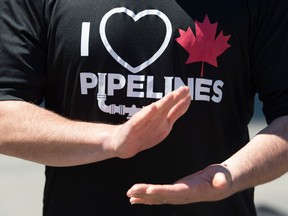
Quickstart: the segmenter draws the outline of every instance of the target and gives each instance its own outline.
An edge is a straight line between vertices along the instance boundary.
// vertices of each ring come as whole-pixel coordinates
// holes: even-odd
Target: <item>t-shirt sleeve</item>
[[[22,100],[39,104],[43,100],[46,69],[46,46],[45,25],[42,10],[42,0],[12,0],[0,0],[0,100]]]
[[[263,102],[263,112],[268,123],[281,116],[288,115],[288,11],[288,0],[277,0],[273,1],[269,0],[259,0],[257,7],[258,13],[254,15],[254,22],[252,29],[254,37],[251,46],[251,66],[252,80],[259,95],[259,99]]]

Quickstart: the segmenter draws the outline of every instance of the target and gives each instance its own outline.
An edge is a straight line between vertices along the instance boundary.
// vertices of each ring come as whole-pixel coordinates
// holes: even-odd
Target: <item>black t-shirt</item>
[[[80,215],[90,216],[101,215],[147,216],[228,215],[256,215],[253,200],[253,189],[246,190],[221,201],[186,205],[164,205],[160,206],[130,205],[125,192],[135,183],[143,183],[169,184],[187,175],[200,170],[212,163],[220,163],[246,144],[249,139],[247,127],[253,113],[253,102],[256,91],[264,103],[263,110],[268,123],[278,117],[288,114],[288,2],[284,0],[220,0],[184,1],[161,0],[157,1],[61,0],[0,0],[0,100],[23,100],[39,104],[45,99],[46,108],[69,118],[85,121],[111,123],[115,124],[124,122],[140,109],[182,85],[190,86],[192,100],[191,105],[186,114],[177,121],[171,133],[161,144],[130,159],[124,160],[115,158],[92,164],[65,168],[47,167],[43,214],[47,216]]]

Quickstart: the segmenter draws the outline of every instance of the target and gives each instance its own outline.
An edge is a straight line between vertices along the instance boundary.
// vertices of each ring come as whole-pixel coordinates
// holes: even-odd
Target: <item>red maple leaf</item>
[[[206,14],[203,24],[195,20],[195,25],[196,37],[189,26],[186,32],[185,30],[179,29],[180,37],[176,38],[176,41],[189,53],[189,57],[186,64],[197,62],[202,62],[201,77],[203,77],[204,73],[204,62],[208,63],[218,68],[217,57],[220,55],[229,47],[228,40],[230,39],[230,35],[224,36],[222,30],[216,38],[216,34],[218,23],[211,24],[209,19]]]

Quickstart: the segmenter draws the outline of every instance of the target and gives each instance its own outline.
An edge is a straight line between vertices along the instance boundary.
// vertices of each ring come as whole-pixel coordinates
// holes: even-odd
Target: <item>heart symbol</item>
[[[158,10],[148,9],[150,10],[145,10],[136,14],[132,11],[124,7],[118,7],[120,8],[115,8],[106,13],[102,19],[100,23],[100,29],[99,27],[100,35],[101,39],[106,49],[115,60],[120,64],[131,72],[135,74],[141,71],[150,65],[158,59],[163,53],[167,47],[171,38],[172,34],[172,25],[169,19],[165,14]],[[165,24],[166,28],[166,34],[164,40],[162,44],[156,53],[150,58],[141,64],[135,67],[133,67],[128,63],[121,58],[113,49],[109,43],[109,42],[106,35],[106,24],[109,18],[116,13],[124,13],[131,17],[134,21],[135,22],[136,22],[140,19],[146,16],[151,15],[157,16],[161,18]]]

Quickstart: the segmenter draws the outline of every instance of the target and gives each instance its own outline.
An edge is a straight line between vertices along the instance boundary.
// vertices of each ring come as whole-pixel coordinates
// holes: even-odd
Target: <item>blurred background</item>
[[[0,155],[0,216],[41,216],[42,208],[42,199],[44,183],[44,166],[23,160],[2,155]],[[278,179],[266,184],[256,187],[255,196],[255,200],[259,216],[288,216],[288,173]],[[257,99],[255,102],[255,114],[252,121],[249,126],[251,138],[266,125],[261,109],[262,105]]]

